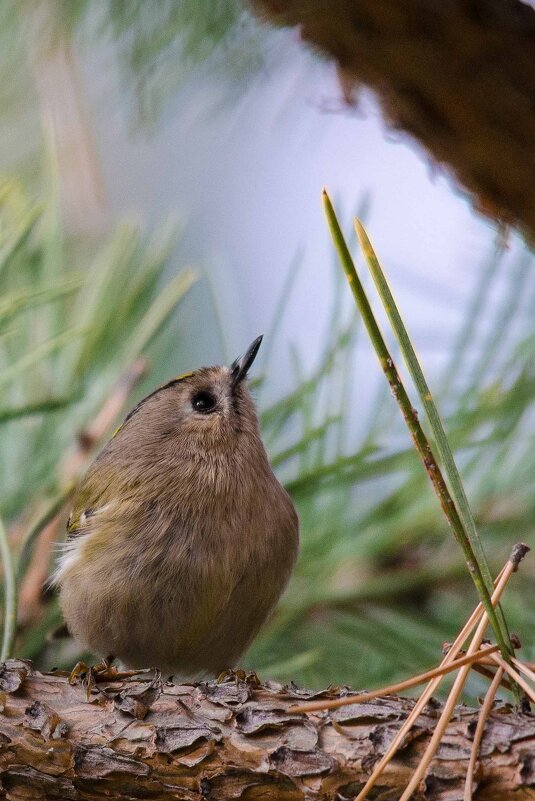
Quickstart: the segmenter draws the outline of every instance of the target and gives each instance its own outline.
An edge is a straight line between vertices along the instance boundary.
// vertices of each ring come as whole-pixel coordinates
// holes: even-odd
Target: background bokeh
[[[60,516],[46,527],[21,574],[17,656],[31,656],[39,666],[70,665],[78,655],[74,645],[49,642],[48,633],[60,620],[53,593],[42,583],[54,563],[53,543],[63,536],[69,484],[131,405],[159,382],[200,365],[233,360],[259,332],[266,335],[255,384],[264,437],[275,468],[293,496],[301,517],[302,547],[298,567],[280,607],[244,660],[263,676],[318,686],[333,682],[365,686],[400,677],[435,662],[442,641],[450,639],[475,603],[474,590],[360,326],[333,254],[320,203],[321,186],[329,187],[349,237],[355,212],[363,219],[384,265],[445,418],[492,567],[497,571],[518,539],[530,542],[534,504],[533,399],[535,395],[534,263],[523,241],[513,233],[504,239],[425,153],[385,125],[372,95],[363,91],[355,105],[346,103],[335,67],[303,47],[296,31],[277,31],[253,19],[239,2],[89,2],[50,0],[23,5],[6,0],[0,7],[0,150],[2,181],[0,188],[0,411],[1,509],[16,557],[36,521],[59,504]],[[528,602],[535,570],[527,561],[505,601],[506,614],[531,655],[535,618]],[[122,408],[111,405],[126,370],[142,355],[148,367]]]

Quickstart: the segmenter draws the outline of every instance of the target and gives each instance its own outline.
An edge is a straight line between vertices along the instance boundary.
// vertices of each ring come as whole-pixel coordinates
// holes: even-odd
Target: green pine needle
[[[329,228],[341,262],[374,349],[410,432],[417,451],[422,461],[453,532],[463,551],[467,565],[503,656],[508,659],[511,652],[506,632],[503,631],[491,601],[489,592],[482,574],[482,569],[463,524],[454,501],[444,480],[431,448],[395,366],[375,318],[365,291],[359,279],[352,259],[338,222],[334,209],[327,194],[324,189],[322,197]]]

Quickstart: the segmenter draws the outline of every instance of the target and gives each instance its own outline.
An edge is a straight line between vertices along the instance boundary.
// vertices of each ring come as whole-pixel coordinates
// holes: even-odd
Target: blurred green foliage
[[[96,252],[67,239],[62,230],[57,204],[53,201],[44,208],[29,202],[18,185],[5,180],[0,186],[0,410],[0,462],[3,477],[1,495],[2,513],[10,519],[28,508],[29,499],[54,484],[59,455],[72,444],[77,432],[95,415],[118,380],[121,372],[146,350],[194,279],[192,271],[183,271],[162,290],[158,283],[177,235],[169,225],[150,237],[141,235],[133,226],[120,226]]]
[[[126,96],[132,101],[129,109],[134,125],[153,131],[160,120],[162,110],[194,68],[199,78],[208,76],[226,88],[227,95],[240,90],[259,70],[263,62],[266,44],[281,35],[263,26],[249,13],[241,0],[159,0],[155,3],[132,0],[46,0],[40,3],[22,4],[14,0],[4,0],[0,5],[0,73],[5,79],[0,85],[0,113],[4,126],[4,139],[0,153],[29,179],[28,160],[39,144],[35,78],[47,58],[64,48],[77,52],[97,53],[97,57],[105,57],[105,46],[112,44],[110,84],[122,99]]]

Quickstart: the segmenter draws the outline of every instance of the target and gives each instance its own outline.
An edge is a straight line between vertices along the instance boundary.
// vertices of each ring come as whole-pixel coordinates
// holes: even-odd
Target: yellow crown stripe
[[[161,390],[167,388],[171,385],[177,382],[188,378],[195,374],[192,372],[188,372],[174,378],[151,393],[144,398],[132,409],[123,422],[114,432],[111,438],[115,438],[120,432],[126,423],[139,408],[146,401]]]

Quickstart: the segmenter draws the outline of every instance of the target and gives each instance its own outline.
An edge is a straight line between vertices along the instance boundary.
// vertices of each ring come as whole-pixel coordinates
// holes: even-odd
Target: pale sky
[[[94,82],[94,65],[86,67],[97,119],[97,138],[111,205],[119,216],[129,211],[154,222],[171,210],[185,225],[180,257],[209,269],[222,301],[230,348],[239,349],[267,329],[290,262],[300,247],[304,249],[304,262],[289,308],[289,319],[282,339],[297,340],[310,364],[320,349],[332,286],[332,250],[321,210],[320,193],[324,185],[333,195],[350,232],[352,212],[366,192],[372,197],[367,229],[389,276],[407,322],[430,370],[439,363],[480,265],[488,257],[495,234],[493,225],[471,211],[471,204],[445,175],[432,169],[430,160],[414,143],[387,130],[373,97],[365,95],[358,110],[344,108],[333,67],[315,60],[289,34],[287,44],[254,79],[247,90],[223,105],[224,111],[212,111],[222,92],[220,85],[193,75],[166,109],[163,120],[151,137],[131,133],[127,104],[119,107],[111,87],[112,71],[100,63],[101,77]],[[507,258],[513,258],[518,247],[514,242]]]

